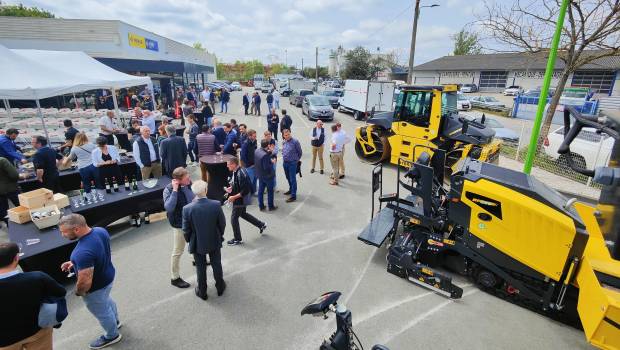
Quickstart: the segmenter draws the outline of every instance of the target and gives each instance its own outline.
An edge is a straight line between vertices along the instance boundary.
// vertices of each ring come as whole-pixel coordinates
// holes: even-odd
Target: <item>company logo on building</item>
[[[153,51],[159,51],[158,46],[158,42],[154,40],[132,33],[128,33],[129,45],[133,47],[145,49]]]

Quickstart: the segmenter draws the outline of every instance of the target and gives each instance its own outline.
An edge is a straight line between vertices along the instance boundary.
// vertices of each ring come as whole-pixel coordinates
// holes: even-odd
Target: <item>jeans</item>
[[[275,100],[274,103],[274,105],[277,110],[281,108],[280,107],[279,100]]]
[[[97,319],[104,330],[106,339],[113,339],[118,336],[117,323],[119,321],[117,309],[115,302],[111,299],[110,294],[113,283],[110,283],[105,287],[91,293],[86,294],[83,298],[87,308]]]
[[[191,162],[198,161],[198,153],[197,144],[196,140],[190,140],[187,145],[189,157]]]
[[[264,227],[264,223],[252,215],[247,212],[247,207],[244,205],[240,205],[238,206],[233,206],[231,217],[231,224],[233,229],[234,239],[240,241],[242,240],[241,232],[239,222],[239,218],[243,218],[245,220],[258,228]]]
[[[96,188],[102,189],[103,187],[100,181],[99,169],[92,164],[84,168],[79,169],[79,171],[84,190],[87,194],[91,192],[91,182],[94,182]],[[122,179],[117,179],[118,182]]]
[[[228,103],[229,102],[221,101],[221,108],[220,113],[227,113],[227,109]]]
[[[267,199],[269,208],[274,208],[274,195],[275,181],[275,177],[270,179],[265,180],[261,179],[259,180],[258,197],[259,208],[265,208],[264,201],[264,192],[267,188]]]
[[[268,111],[271,112],[273,107],[273,103],[267,103],[268,107]]]
[[[296,174],[297,172],[297,161],[285,161],[283,165],[285,174],[288,182],[289,184],[289,190],[291,194],[291,198],[296,198],[297,186]]]
[[[195,253],[193,254],[196,265],[198,290],[201,295],[206,294],[207,290],[207,275],[206,271],[207,267],[206,260],[206,254],[197,254]],[[215,281],[216,288],[219,290],[223,287],[224,280],[223,279],[223,272],[221,262],[221,249],[216,250],[208,253]]]
[[[18,192],[10,192],[12,193],[2,194],[0,196],[0,220],[6,220],[5,221],[9,220],[4,217],[6,217],[9,204],[8,201],[10,200],[13,204],[15,207],[19,206]]]
[[[245,168],[250,178],[250,179],[252,186],[252,194],[255,194],[257,189],[257,184],[258,180],[255,173],[255,169],[254,166],[250,166],[252,167],[247,167]]]

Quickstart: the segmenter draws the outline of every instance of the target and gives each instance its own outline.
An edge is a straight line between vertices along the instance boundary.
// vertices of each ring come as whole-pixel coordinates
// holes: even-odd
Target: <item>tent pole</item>
[[[73,96],[75,103],[75,107],[73,108],[78,109],[79,107],[79,103],[76,97],[75,92],[73,92]]]
[[[121,122],[122,127],[125,127],[125,120],[119,116],[121,115],[118,107],[118,103],[116,95],[116,89],[114,88],[109,89],[111,90],[114,107],[115,113],[116,118],[118,118],[122,121]]]
[[[45,136],[48,140],[48,143],[52,144],[49,138],[48,132],[44,119],[43,115],[41,110],[40,103],[39,99],[36,99],[37,113],[39,117],[40,118],[44,129],[45,135]]]
[[[153,109],[152,109],[153,111],[157,110],[157,103],[155,99],[154,91],[152,81],[146,86],[149,88],[152,103]]]
[[[5,109],[7,110],[8,118],[9,116],[9,121],[13,122],[13,117],[10,105],[8,99],[4,99],[4,101]]]

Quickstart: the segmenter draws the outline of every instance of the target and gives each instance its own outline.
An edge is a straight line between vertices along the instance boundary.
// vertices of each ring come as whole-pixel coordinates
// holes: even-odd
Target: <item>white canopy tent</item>
[[[116,89],[140,85],[147,85],[151,94],[151,98],[154,104],[152,83],[150,77],[142,77],[129,75],[115,70],[101,63],[82,52],[30,50],[11,50],[1,45],[0,46],[0,96],[5,102],[5,106],[9,107],[8,100],[35,100],[37,105],[38,113],[47,136],[47,131],[40,108],[40,99],[94,89],[111,89],[116,112],[118,116],[118,105],[115,92]]]

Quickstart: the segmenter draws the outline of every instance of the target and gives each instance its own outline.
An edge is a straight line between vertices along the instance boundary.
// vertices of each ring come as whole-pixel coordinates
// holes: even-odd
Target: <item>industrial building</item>
[[[135,75],[146,75],[151,76],[155,90],[159,90],[172,102],[172,93],[174,86],[186,86],[192,83],[201,84],[206,81],[216,80],[216,55],[203,51],[118,20],[93,20],[21,17],[0,17],[0,44],[11,49],[27,49],[69,51],[82,51],[103,63],[119,71]]]
[[[476,84],[481,91],[498,92],[511,85],[517,85],[526,90],[538,88],[542,85],[548,57],[544,54],[518,53],[498,53],[496,54],[464,55],[460,56],[446,56],[415,66],[413,76],[413,83],[419,85],[454,84]],[[587,87],[593,89],[595,93],[603,95],[620,95],[620,56],[612,56],[603,58],[582,67],[569,77],[567,86],[576,87]],[[556,85],[564,65],[562,59],[557,59],[551,87]]]

